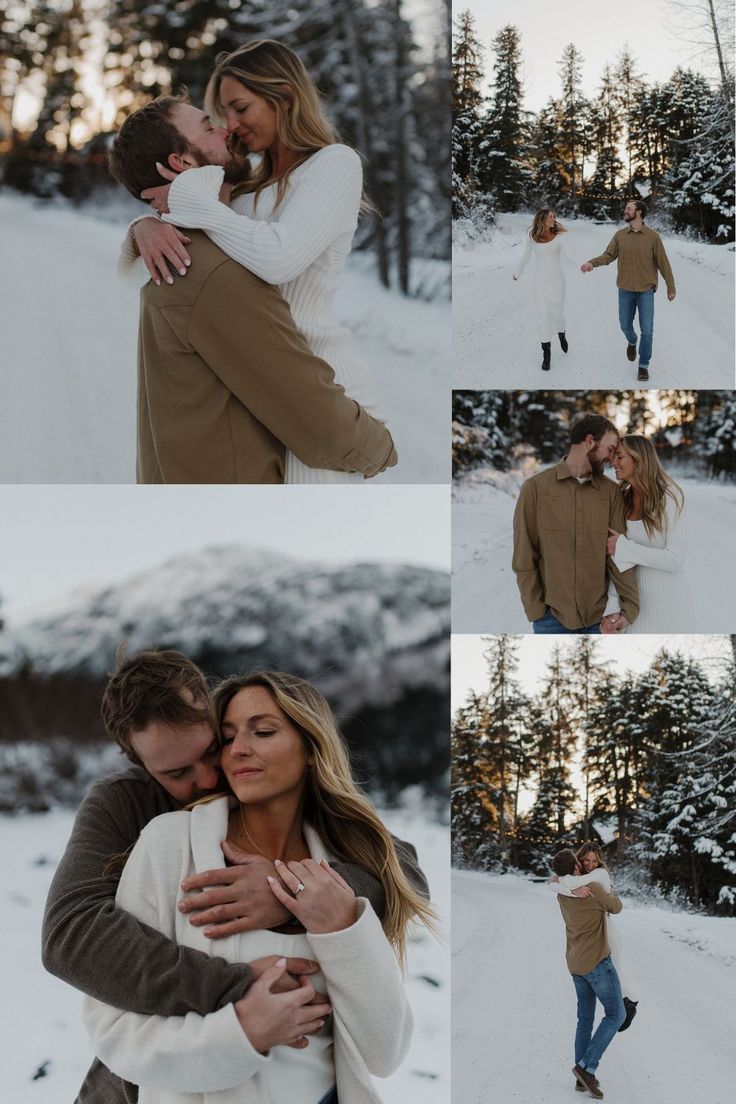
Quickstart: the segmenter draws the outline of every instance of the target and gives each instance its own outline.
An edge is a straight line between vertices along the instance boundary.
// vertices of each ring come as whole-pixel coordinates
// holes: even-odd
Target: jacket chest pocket
[[[547,496],[539,501],[539,526],[541,530],[560,531],[570,529],[573,523],[572,503],[567,496],[561,495],[557,496]]]

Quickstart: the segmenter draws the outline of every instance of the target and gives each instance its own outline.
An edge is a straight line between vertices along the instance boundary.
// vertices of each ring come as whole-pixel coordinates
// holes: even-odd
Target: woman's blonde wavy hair
[[[383,884],[386,900],[383,927],[401,962],[405,962],[407,927],[415,917],[434,931],[436,917],[426,900],[411,885],[403,872],[391,834],[353,780],[347,751],[329,704],[319,690],[299,676],[277,671],[257,670],[226,679],[215,690],[210,699],[212,723],[216,735],[221,739],[222,725],[229,702],[243,688],[258,686],[269,691],[275,702],[301,734],[313,761],[308,773],[303,814],[332,852],[343,861],[353,863],[373,875]]]
[[[211,117],[222,120],[223,114],[219,98],[223,77],[230,76],[256,95],[268,101],[276,111],[278,137],[285,146],[301,155],[298,160],[276,179],[273,162],[268,150],[264,151],[260,163],[250,176],[233,190],[233,194],[255,193],[256,199],[262,190],[277,179],[277,195],[275,210],[285,197],[290,173],[316,151],[341,141],[338,132],[325,116],[317,88],[298,55],[286,45],[271,39],[250,41],[231,53],[219,56],[205,93],[205,106]],[[247,154],[247,147],[234,136],[233,151],[241,155]]]
[[[536,212],[529,233],[530,238],[536,242],[540,242],[546,231],[544,224],[546,218],[550,213],[554,214],[552,209],[543,208]],[[552,228],[553,236],[567,232],[566,228],[559,223],[555,215],[555,222]]]
[[[604,858],[602,850],[598,844],[591,841],[585,841],[576,852],[576,858],[580,864],[588,853],[592,853],[596,856],[599,867],[607,871],[609,870]]]
[[[642,493],[642,519],[647,535],[651,538],[657,533],[664,533],[666,529],[666,511],[669,499],[674,504],[677,517],[681,513],[684,502],[684,495],[682,490],[674,480],[665,472],[650,440],[642,435],[627,435],[620,438],[619,444],[633,460],[635,480]],[[619,486],[629,511],[633,502],[633,491],[631,485],[624,479]]]

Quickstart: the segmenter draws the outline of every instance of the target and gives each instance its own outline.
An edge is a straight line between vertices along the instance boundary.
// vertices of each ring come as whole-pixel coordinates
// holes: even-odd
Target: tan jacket
[[[599,623],[605,611],[607,600],[608,574],[612,578],[620,600],[621,611],[631,624],[639,613],[638,586],[633,567],[621,573],[605,553],[609,527],[623,533],[626,526],[626,508],[616,484],[604,476],[579,483],[563,459],[555,467],[544,470],[525,482],[521,488],[514,516],[514,548],[512,564],[526,614],[530,622],[542,617],[548,608],[567,629],[585,628]]]
[[[611,953],[607,937],[606,913],[620,913],[623,907],[619,898],[594,883],[588,886],[593,896],[581,898],[568,897],[558,893],[558,900],[566,926],[566,961],[571,974],[586,975]]]
[[[658,270],[665,281],[669,293],[675,293],[675,284],[673,274],[660,236],[644,224],[642,230],[638,232],[627,226],[617,231],[603,254],[589,261],[595,267],[607,265],[618,259],[617,278],[617,288],[633,292],[642,292],[658,288]]]
[[[396,463],[397,458],[390,433],[384,424],[371,417],[335,383],[332,367],[313,354],[293,323],[289,308],[277,288],[267,284],[229,258],[200,231],[191,231],[191,269],[172,285],[148,283],[141,291],[138,393],[138,483],[283,483],[286,448],[311,467],[341,471],[357,471],[369,477]]]

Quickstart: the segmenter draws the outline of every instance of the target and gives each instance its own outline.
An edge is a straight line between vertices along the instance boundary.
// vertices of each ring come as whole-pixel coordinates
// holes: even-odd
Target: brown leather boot
[[[578,1080],[591,1095],[597,1099],[603,1099],[604,1095],[600,1087],[598,1080],[589,1072],[576,1064],[573,1068],[573,1072]]]

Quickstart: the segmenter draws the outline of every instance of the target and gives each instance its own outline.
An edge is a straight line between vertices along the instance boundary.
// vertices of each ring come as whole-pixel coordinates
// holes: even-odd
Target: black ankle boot
[[[561,348],[564,353],[568,353],[568,344],[565,332],[558,332],[558,336]]]
[[[551,342],[542,342],[543,358],[541,368],[546,371],[550,371],[551,347]]]

